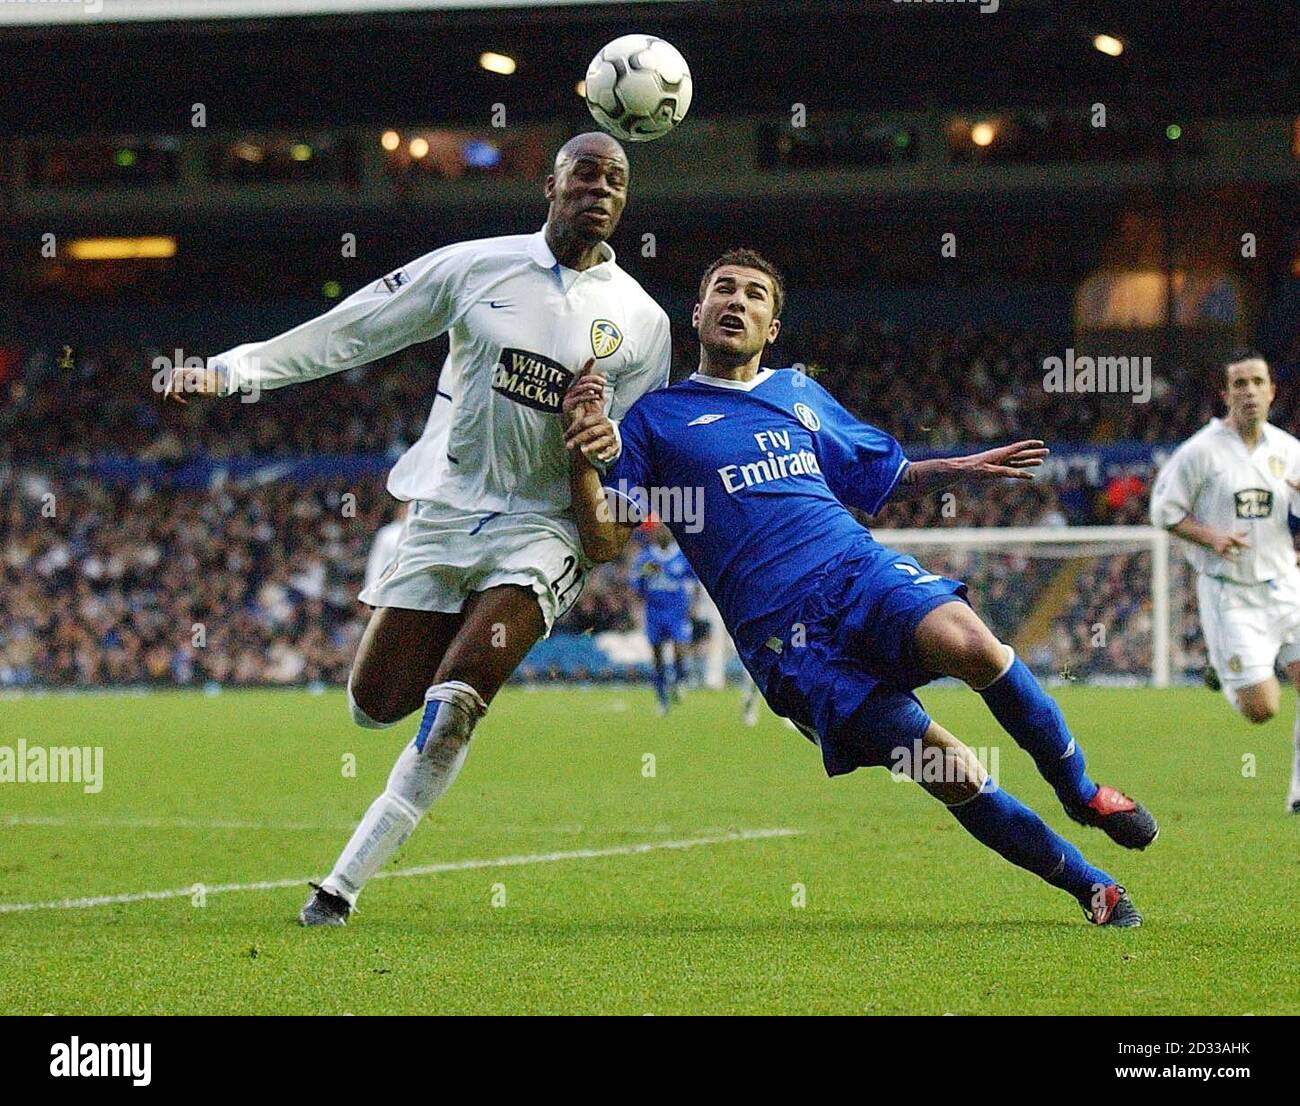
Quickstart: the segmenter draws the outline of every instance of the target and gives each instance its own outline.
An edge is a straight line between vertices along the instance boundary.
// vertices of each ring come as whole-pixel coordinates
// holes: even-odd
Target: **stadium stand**
[[[443,352],[435,343],[336,378],[262,396],[254,417],[236,401],[164,408],[151,384],[153,358],[167,355],[155,343],[120,340],[72,353],[39,343],[7,347],[0,390],[0,550],[8,616],[0,627],[0,685],[187,684],[338,684],[344,680],[367,613],[355,599],[371,537],[392,510],[381,477],[394,456],[419,434]],[[1144,405],[1087,396],[1072,404],[1045,404],[1039,365],[1054,347],[1039,333],[989,328],[895,331],[878,323],[817,332],[802,347],[803,365],[855,413],[898,436],[915,456],[1027,436],[1043,436],[1061,453],[1087,448],[1108,463],[1060,466],[1033,484],[889,505],[872,524],[887,527],[1051,526],[1143,523],[1155,442],[1177,442],[1212,414],[1212,388],[1183,386],[1179,402]],[[1044,621],[1027,655],[1038,670],[1098,679],[1144,672],[1151,662],[1150,567],[1141,553],[1082,560],[1065,573],[1051,559],[944,554],[926,558],[933,569],[966,579],[985,617],[1008,640],[1026,641],[1025,626]],[[639,614],[620,562],[595,569],[580,601],[519,671],[520,680],[640,678],[645,670],[618,643],[636,630]],[[1176,668],[1191,674],[1203,664],[1203,651],[1184,572],[1176,573]],[[679,332],[674,377],[691,371],[689,332]],[[1277,422],[1292,417],[1300,395],[1283,390]]]

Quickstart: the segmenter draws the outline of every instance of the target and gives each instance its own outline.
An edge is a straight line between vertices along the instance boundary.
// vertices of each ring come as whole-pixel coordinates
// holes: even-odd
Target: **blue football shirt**
[[[646,603],[647,620],[680,620],[686,617],[689,610],[695,577],[686,558],[676,545],[664,549],[650,542],[637,556],[632,571],[632,585]]]
[[[770,636],[789,633],[791,615],[821,572],[870,537],[844,505],[875,515],[888,499],[908,465],[898,442],[885,432],[856,420],[823,388],[801,371],[763,369],[747,384],[697,374],[675,385],[642,395],[619,424],[623,452],[602,478],[612,497],[611,506],[624,521],[637,521],[652,511],[667,524],[697,576],[714,599],[747,665]]]

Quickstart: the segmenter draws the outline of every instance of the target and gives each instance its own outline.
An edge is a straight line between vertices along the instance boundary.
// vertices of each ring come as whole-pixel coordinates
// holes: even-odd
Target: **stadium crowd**
[[[228,485],[203,492],[145,485],[107,486],[85,475],[63,478],[12,469],[0,472],[0,586],[5,593],[5,615],[0,624],[0,686],[157,683],[288,684],[344,682],[369,611],[356,600],[374,532],[387,521],[393,505],[378,478],[346,483]],[[624,573],[609,565],[597,573],[561,627],[573,631],[634,629],[632,594]]]
[[[158,359],[174,360],[176,347],[192,357],[194,344],[145,340],[107,342],[85,350],[38,343],[0,351],[0,461],[73,460],[110,454],[171,463],[199,453],[215,457],[365,453],[397,454],[420,435],[447,345],[443,339],[407,350],[373,365],[305,385],[263,393],[251,418],[247,405],[234,402],[161,406],[156,386]],[[1049,442],[1178,441],[1213,414],[1213,381],[1172,381],[1156,372],[1151,402],[1133,403],[1128,395],[1060,395],[1043,390],[1043,358],[1062,355],[1062,346],[1037,333],[975,327],[955,332],[921,328],[899,331],[874,323],[853,323],[837,329],[815,328],[788,340],[789,358],[801,364],[859,417],[876,424],[910,446],[955,447],[1020,437],[1039,437]],[[693,371],[696,347],[689,328],[674,328],[674,380]],[[1281,389],[1274,420],[1289,426],[1300,416],[1300,388]]]
[[[435,344],[398,354],[386,364],[263,396],[255,407],[235,401],[164,406],[151,384],[153,357],[166,355],[144,344],[108,343],[94,350],[24,349],[0,384],[0,581],[7,597],[0,629],[0,685],[343,683],[368,612],[355,600],[371,539],[393,507],[378,477],[348,482],[225,484],[197,493],[160,482],[121,486],[101,483],[77,465],[110,455],[173,465],[192,458],[398,452],[421,431],[442,355]],[[862,325],[811,336],[803,351],[808,371],[858,414],[912,445],[943,447],[1038,436],[1053,440],[1178,439],[1208,417],[1213,395],[1190,389],[1150,405],[1063,403],[1042,391],[1040,363],[1052,350],[1041,336],[988,330],[892,332],[882,326]],[[1040,670],[1088,675],[1135,674],[1149,670],[1151,650],[1149,556],[1136,552],[1070,560],[1012,550],[978,556],[935,549],[919,551],[930,568],[969,580],[973,600],[997,631],[1011,641],[1045,589],[1068,564],[1077,578],[1031,659]],[[876,527],[1053,526],[1144,522],[1148,476],[1138,467],[1094,488],[1082,477],[971,490],[886,506]],[[593,570],[582,596],[557,629],[571,633],[633,630],[639,617],[624,563]],[[1194,606],[1179,572],[1179,664],[1191,671],[1203,663]],[[675,377],[690,372],[689,345],[679,340]]]
[[[379,479],[309,484],[226,485],[203,492],[149,485],[107,486],[86,475],[60,477],[11,467],[0,478],[0,583],[7,599],[0,629],[0,685],[196,684],[337,684],[344,681],[368,612],[355,600],[373,533],[385,522],[392,507]],[[1050,652],[1033,658],[1039,667],[1088,674],[1141,672],[1150,662],[1149,571],[1141,554],[1119,554],[1094,561],[1079,579],[1072,607],[1056,618]],[[931,549],[918,551],[928,567],[968,580],[974,602],[997,631],[1011,640],[1059,563],[1023,550],[982,556]],[[975,496],[952,517],[939,499],[892,504],[877,521],[880,526],[1024,525],[1061,526],[1067,521],[1055,489],[1035,483]],[[596,567],[577,603],[556,628],[561,633],[631,632],[640,620],[624,561]],[[1091,640],[1097,622],[1113,630],[1103,652]],[[1136,521],[1143,497],[1131,499],[1121,519]],[[1196,665],[1196,626],[1191,619],[1188,664]]]

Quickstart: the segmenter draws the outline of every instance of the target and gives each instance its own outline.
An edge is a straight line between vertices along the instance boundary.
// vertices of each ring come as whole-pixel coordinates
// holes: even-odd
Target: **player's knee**
[[[1250,722],[1254,724],[1261,724],[1266,723],[1275,717],[1277,713],[1277,706],[1267,701],[1251,699],[1239,700],[1238,706],[1243,716]]]
[[[1276,681],[1266,680],[1237,690],[1235,694],[1235,702],[1242,715],[1252,724],[1263,724],[1275,717],[1280,707],[1280,687]]]
[[[1012,647],[1000,641],[989,631],[985,628],[985,632],[970,644],[970,650],[968,656],[968,672],[963,680],[974,689],[986,689],[1008,671],[1016,658]]]
[[[983,687],[994,681],[1007,666],[1008,650],[970,608],[958,603],[947,603],[933,610],[918,627],[917,642],[922,659],[932,671],[960,679],[975,687]]]
[[[989,776],[974,750],[938,727],[932,727],[923,742],[927,760],[935,763],[926,765],[919,781],[926,791],[945,805],[956,806],[973,799],[985,785]]]
[[[960,781],[927,787],[927,792],[947,806],[951,807],[960,806],[974,798],[980,793],[982,785],[969,777]]]
[[[363,728],[380,729],[392,726],[410,713],[412,708],[402,710],[395,704],[369,693],[365,686],[357,689],[350,679],[346,690],[350,716],[354,724]]]
[[[879,732],[871,744],[877,752],[866,763],[884,764],[896,778],[910,778],[939,801],[951,806],[974,799],[988,778],[988,774],[975,751],[930,718],[913,696],[875,697],[867,701],[871,727]]]
[[[951,669],[950,674],[977,688],[988,687],[1007,667],[1008,647],[1002,644],[983,623],[962,621],[953,631],[949,653]]]

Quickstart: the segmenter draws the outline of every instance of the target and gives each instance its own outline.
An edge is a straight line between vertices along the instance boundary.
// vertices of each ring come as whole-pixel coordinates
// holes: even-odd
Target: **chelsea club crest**
[[[800,423],[809,430],[815,432],[819,430],[821,425],[818,415],[808,406],[801,402],[795,404],[793,410]]]
[[[610,356],[620,348],[623,338],[622,333],[616,324],[606,319],[597,319],[592,324],[590,333],[592,350],[596,358],[600,359]]]

